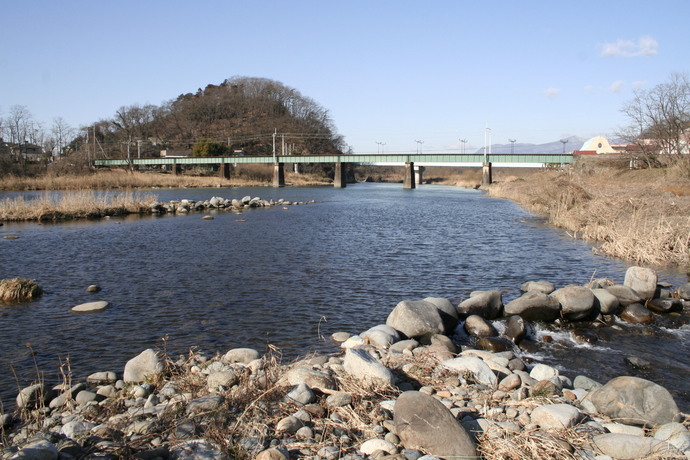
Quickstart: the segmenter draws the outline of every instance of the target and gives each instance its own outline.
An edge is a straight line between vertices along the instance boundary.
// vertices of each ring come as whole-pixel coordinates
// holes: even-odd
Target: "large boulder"
[[[590,392],[585,399],[592,403],[598,412],[625,424],[657,426],[674,421],[679,412],[678,408],[672,396],[666,389],[655,383],[644,379],[630,376],[621,376],[611,380],[603,386]]]
[[[559,289],[551,293],[551,297],[555,298],[561,305],[561,314],[565,319],[572,320],[581,320],[589,316],[595,304],[594,295],[591,290],[582,286],[570,285]]]
[[[533,290],[510,302],[504,308],[506,315],[519,315],[524,319],[530,321],[553,321],[560,317],[560,303],[554,298],[549,295],[539,291]]]
[[[530,291],[538,291],[546,294],[550,294],[552,292],[556,289],[554,284],[548,281],[529,281],[522,284],[520,288],[521,292],[526,293]]]
[[[465,331],[471,336],[479,338],[488,337],[494,337],[498,335],[498,333],[494,326],[479,315],[471,315],[465,320],[464,327]]]
[[[455,306],[446,298],[434,297],[427,297],[422,300],[434,304],[439,311],[444,323],[446,332],[454,330],[458,322],[459,316]]]
[[[624,308],[620,315],[621,319],[627,322],[637,324],[648,324],[652,323],[654,319],[654,315],[651,311],[641,304],[637,303],[634,303],[629,305]]]
[[[475,446],[470,436],[445,406],[433,397],[416,391],[407,391],[400,395],[396,401],[394,408],[394,420],[396,432],[405,448],[421,450],[439,458],[476,458],[477,454]]]
[[[445,328],[443,320],[439,310],[433,303],[426,301],[414,301],[406,300],[400,302],[389,315],[385,323],[410,338],[420,337],[429,334],[445,333]]]
[[[460,303],[457,308],[457,312],[462,316],[477,315],[487,319],[494,319],[500,316],[503,308],[502,293],[497,290],[491,290],[487,291],[474,291],[470,294],[470,298]]]
[[[392,386],[394,383],[394,377],[391,371],[376,359],[364,349],[358,348],[346,349],[346,352],[343,364],[345,371],[351,375],[368,384],[382,384]]]
[[[634,290],[628,286],[620,285],[614,285],[606,288],[607,291],[617,297],[621,305],[626,306],[633,303],[638,303],[643,300],[639,294]]]
[[[658,277],[655,271],[644,267],[634,266],[627,269],[624,280],[624,286],[629,287],[639,294],[644,299],[651,299],[654,297],[657,290]]]
[[[615,313],[619,307],[620,303],[617,297],[606,289],[601,288],[591,289],[595,299],[595,307],[601,314],[606,315],[610,315]]]
[[[129,360],[126,364],[124,369],[123,380],[126,382],[142,382],[148,377],[162,372],[163,366],[160,361],[157,353],[151,349],[146,349],[137,356]]]

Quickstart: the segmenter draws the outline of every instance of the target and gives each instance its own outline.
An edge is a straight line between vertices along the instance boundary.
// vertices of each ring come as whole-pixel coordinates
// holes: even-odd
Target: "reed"
[[[157,196],[149,193],[123,192],[111,192],[77,191],[58,194],[45,193],[36,198],[17,197],[0,200],[0,221],[43,221],[85,218],[91,218],[147,212],[152,202],[157,200]]]
[[[567,231],[571,236],[598,243],[594,250],[599,254],[620,258],[647,265],[672,265],[690,267],[690,217],[687,213],[690,197],[687,193],[671,193],[675,190],[687,190],[690,185],[685,181],[671,184],[662,171],[605,171],[593,174],[554,172],[545,171],[522,180],[494,184],[489,189],[489,194],[494,197],[510,199],[519,203],[529,211],[545,216],[551,224]]]

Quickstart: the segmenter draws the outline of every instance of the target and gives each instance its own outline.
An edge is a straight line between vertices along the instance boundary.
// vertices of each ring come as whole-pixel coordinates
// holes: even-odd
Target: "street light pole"
[[[568,142],[570,140],[566,139],[562,139],[559,141],[563,144],[563,148],[562,153],[565,153],[565,146]]]
[[[417,153],[420,154],[422,153],[422,144],[425,142],[420,140],[415,140],[415,141],[418,145],[417,149]]]
[[[459,139],[459,140],[462,144],[462,154],[465,154],[465,149],[467,141],[467,139]]]

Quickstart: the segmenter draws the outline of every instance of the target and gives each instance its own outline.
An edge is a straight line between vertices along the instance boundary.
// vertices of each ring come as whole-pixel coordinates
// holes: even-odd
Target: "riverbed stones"
[[[638,293],[628,286],[620,285],[614,285],[606,288],[607,291],[617,297],[621,306],[626,306],[633,303],[638,303],[643,300]]]
[[[45,439],[41,439],[30,443],[25,446],[15,455],[9,458],[15,459],[30,460],[57,460],[59,457],[59,453],[56,445]]]
[[[494,326],[487,321],[482,317],[478,315],[471,315],[466,318],[464,325],[464,330],[471,336],[479,338],[486,337],[494,337],[498,335],[498,333]]]
[[[514,343],[517,344],[525,337],[526,333],[526,327],[525,320],[521,316],[517,315],[512,315],[507,320],[505,329],[503,335],[509,339]]]
[[[668,390],[655,383],[645,379],[629,376],[621,376],[611,380],[603,386],[591,392],[585,399],[593,404],[598,412],[626,424],[658,426],[667,423],[673,422],[679,412],[676,404]]]
[[[673,298],[656,298],[646,302],[646,307],[650,310],[658,313],[662,313],[679,312],[683,310],[683,305],[681,300]]]
[[[378,348],[387,349],[400,339],[398,332],[390,326],[386,325],[377,325],[360,334],[360,336],[373,346]]]
[[[433,303],[425,301],[420,301],[404,300],[397,304],[386,320],[386,324],[392,327],[409,338],[416,338],[428,334],[432,334],[445,333],[445,328],[443,320],[438,309]]]
[[[560,303],[561,307],[561,316],[566,319],[575,321],[585,319],[590,313],[594,306],[594,294],[586,287],[574,285],[570,285],[553,291],[550,295]]]
[[[290,385],[306,384],[309,388],[318,390],[322,392],[327,392],[336,389],[337,387],[336,383],[332,376],[318,370],[299,366],[288,371],[285,378]]]
[[[638,459],[654,457],[655,458],[678,458],[683,454],[669,444],[652,438],[625,434],[609,433],[598,435],[593,437],[593,444],[600,453],[616,459]]]
[[[637,303],[634,303],[629,305],[624,308],[620,315],[621,319],[627,322],[637,324],[651,324],[654,320],[654,316],[652,312],[641,304]]]
[[[108,307],[109,303],[106,301],[95,301],[93,302],[84,303],[73,307],[72,306],[71,311],[77,313],[94,313],[102,311]]]
[[[470,298],[460,303],[457,308],[457,312],[462,316],[477,315],[490,320],[499,317],[502,311],[503,305],[501,292],[496,290],[489,290],[487,291],[474,291],[470,293]]]
[[[542,281],[529,281],[522,284],[520,288],[521,292],[526,293],[530,291],[536,291],[548,294],[552,293],[556,288],[554,284],[548,281]]]
[[[16,407],[19,409],[32,409],[39,405],[46,403],[50,398],[51,393],[45,385],[41,383],[37,383],[28,386],[22,389],[18,394],[16,398]]]
[[[684,300],[690,300],[690,282],[680,286],[677,291],[680,298]]]
[[[480,384],[494,388],[497,383],[497,378],[490,367],[479,357],[471,355],[462,356],[448,360],[442,362],[442,366],[448,369],[455,370],[462,376]]]
[[[542,428],[549,429],[557,429],[570,428],[576,425],[582,419],[583,415],[577,408],[569,404],[553,404],[540,406],[534,409],[531,414],[531,421]]]
[[[520,297],[509,302],[504,308],[506,315],[519,315],[524,319],[530,321],[552,321],[556,319],[560,316],[560,303],[554,298],[547,294],[536,290],[531,290]]]
[[[393,386],[395,380],[391,371],[385,366],[365,350],[360,348],[352,348],[346,350],[345,356],[343,364],[345,371],[349,374],[357,378],[366,384],[375,385],[383,384]]]
[[[595,297],[595,308],[597,308],[601,314],[605,315],[609,315],[613,314],[619,309],[620,303],[617,297],[606,289],[600,288],[592,289],[592,292]]]
[[[654,270],[644,267],[634,266],[627,269],[624,280],[624,285],[629,287],[639,294],[642,299],[652,299],[657,291],[658,276]]]
[[[223,362],[230,363],[239,363],[248,364],[252,361],[260,358],[260,354],[257,350],[250,348],[235,348],[228,351],[223,357]]]
[[[474,443],[469,435],[445,406],[433,397],[417,391],[408,391],[401,394],[395,402],[394,415],[395,431],[405,448],[421,450],[435,456],[443,458],[475,458],[477,454]]]
[[[100,372],[96,372],[91,374],[87,377],[87,382],[92,383],[100,384],[113,383],[117,381],[117,376],[115,372],[109,371],[104,371]]]
[[[126,363],[123,375],[124,382],[143,382],[148,377],[160,373],[163,369],[163,367],[156,352],[150,348],[142,352],[136,357],[131,359]]]

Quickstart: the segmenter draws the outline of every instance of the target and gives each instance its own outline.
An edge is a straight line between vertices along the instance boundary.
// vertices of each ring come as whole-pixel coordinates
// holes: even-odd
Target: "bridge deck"
[[[484,161],[484,154],[352,154],[350,155],[337,155],[271,156],[235,156],[213,157],[174,157],[152,158],[139,158],[131,160],[133,165],[190,165],[213,164],[270,164],[276,162],[288,164],[301,163],[348,163],[366,165],[381,165],[400,166],[410,162],[423,166],[481,166]],[[571,164],[573,160],[573,154],[491,154],[488,159],[497,167],[539,167],[549,164]],[[126,166],[130,163],[125,159],[114,159],[110,160],[94,160],[94,166]]]

